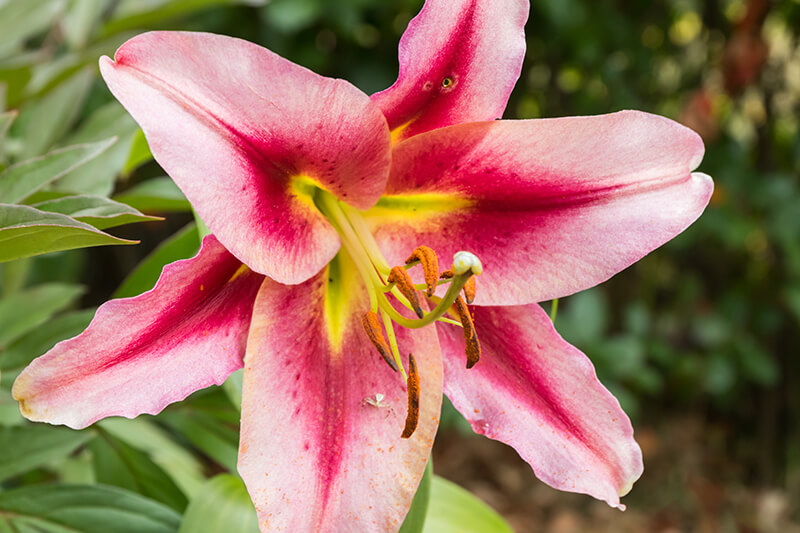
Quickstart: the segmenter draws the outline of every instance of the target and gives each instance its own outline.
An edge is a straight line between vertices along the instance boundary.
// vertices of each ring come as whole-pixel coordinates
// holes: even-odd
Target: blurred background
[[[519,532],[800,532],[800,25],[800,0],[537,0],[526,29],[528,48],[525,65],[504,117],[528,119],[638,109],[665,115],[692,127],[705,139],[707,153],[699,170],[714,177],[717,189],[705,214],[681,236],[600,287],[561,300],[555,324],[564,337],[591,356],[600,377],[630,414],[645,457],[645,473],[625,501],[629,509],[622,514],[584,496],[556,492],[540,483],[510,448],[472,435],[465,421],[447,406],[434,454],[435,471],[484,499]],[[216,32],[251,40],[323,75],[345,78],[369,93],[388,87],[397,77],[397,41],[422,0],[0,0],[0,157],[0,169],[26,168],[43,176],[32,190],[0,191],[0,202],[27,205],[74,222],[77,247],[140,240],[140,244],[57,251],[48,235],[22,258],[0,254],[0,456],[0,491],[52,481],[97,482],[119,486],[183,512],[196,484],[235,465],[238,427],[235,384],[200,394],[134,426],[111,421],[82,432],[29,425],[21,420],[9,389],[18,370],[59,340],[76,334],[88,323],[95,307],[111,297],[137,294],[153,284],[163,263],[193,254],[198,240],[189,206],[152,159],[139,129],[111,96],[98,76],[97,57],[112,54],[127,38],[147,29],[184,29]],[[29,160],[46,154],[60,165],[55,173]],[[0,238],[9,223],[0,214]],[[82,224],[103,231],[89,236]]]

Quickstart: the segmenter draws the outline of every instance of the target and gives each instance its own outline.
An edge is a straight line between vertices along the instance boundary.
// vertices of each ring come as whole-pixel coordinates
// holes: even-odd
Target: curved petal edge
[[[93,320],[84,332],[74,338],[60,342],[47,353],[33,361],[19,376],[13,386],[13,397],[19,401],[22,414],[31,420],[60,424],[79,429],[108,416],[134,417],[140,414],[156,414],[170,403],[182,400],[192,392],[211,385],[220,384],[234,371],[241,367],[254,299],[264,278],[244,266],[211,235],[205,238],[197,256],[165,266],[155,288],[136,297],[112,300],[99,307]]]
[[[599,382],[589,359],[559,336],[546,313],[537,304],[513,307],[473,307],[474,320],[483,351],[480,362],[470,370],[464,370],[464,340],[458,328],[444,324],[437,324],[443,355],[445,393],[477,433],[510,445],[530,464],[538,478],[556,489],[589,494],[623,510],[620,497],[628,492],[643,470],[641,451],[634,439],[630,421],[610,392]]]

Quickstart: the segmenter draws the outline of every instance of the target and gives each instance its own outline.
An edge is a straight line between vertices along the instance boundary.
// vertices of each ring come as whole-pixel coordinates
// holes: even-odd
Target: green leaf
[[[137,244],[137,241],[118,238],[64,215],[44,212],[28,206],[0,204],[0,262],[4,262],[46,253],[95,246],[117,244]]]
[[[231,407],[229,400],[220,389],[209,389],[192,397],[191,399],[175,405],[158,415],[157,419],[182,434],[199,450],[231,472],[235,472],[238,455],[239,427],[240,413]]]
[[[500,515],[471,493],[451,482],[438,476],[434,476],[432,482],[431,493],[427,517],[423,531],[427,533],[513,533],[511,528]]]
[[[17,112],[14,110],[0,113],[0,164],[3,161],[2,154],[3,143],[5,139],[6,134],[11,124],[17,116]]]
[[[134,448],[145,453],[157,465],[170,476],[183,493],[191,497],[196,494],[204,483],[203,466],[193,454],[175,442],[167,432],[154,423],[150,417],[141,416],[133,420],[121,418],[108,418],[100,421],[96,424],[110,434]]]
[[[83,293],[83,287],[76,285],[53,283],[39,285],[34,288],[19,292],[0,300],[0,347],[4,347],[26,333],[33,330],[48,320],[54,314],[70,305]]]
[[[135,169],[141,165],[154,159],[144,134],[140,128],[134,136],[127,161],[122,169],[122,173],[126,175],[131,173]]]
[[[108,0],[70,0],[69,6],[66,14],[61,20],[61,26],[65,34],[65,37],[71,48],[82,48],[88,41],[93,28],[100,19],[104,10],[108,5]]]
[[[94,470],[97,482],[103,484],[115,486],[129,490],[163,503],[180,512],[184,510],[188,502],[184,495],[170,477],[144,453],[133,448],[104,431],[100,430],[89,446],[93,455]]]
[[[10,388],[0,388],[0,426],[20,426],[29,423],[21,415],[18,402],[13,399]],[[4,530],[0,529],[0,533]]]
[[[62,83],[35,103],[26,107],[22,113],[18,122],[24,129],[24,145],[19,159],[27,159],[44,153],[64,135],[72,124],[77,118],[95,75],[96,67],[81,70]]]
[[[420,483],[409,510],[398,533],[418,533],[422,531],[426,520],[429,505],[433,473],[432,458],[430,458],[427,465]]]
[[[244,370],[240,369],[231,374],[222,385],[221,387],[235,409],[241,412],[241,405],[243,386],[243,376]]]
[[[190,223],[166,240],[147,256],[123,282],[114,294],[113,298],[119,298],[135,296],[152,288],[158,279],[164,266],[175,261],[193,256],[199,248],[199,241],[195,224]]]
[[[179,527],[180,515],[168,507],[135,494],[113,487],[74,485],[41,485],[20,488],[0,493],[0,526],[5,525],[10,532],[43,533],[175,533]]]
[[[78,334],[86,328],[94,315],[95,309],[65,313],[55,318],[48,320],[46,328],[37,328],[33,329],[10,344],[8,348],[0,353],[0,367],[4,372],[1,378],[6,379],[8,370],[20,369],[28,364],[34,359],[44,354],[58,342],[72,337]],[[33,290],[37,290],[47,286],[41,285]],[[0,306],[4,305],[0,300]]]
[[[257,514],[242,480],[236,476],[225,474],[221,474],[209,480],[191,500],[185,513],[178,533],[217,533],[225,531],[240,533],[259,533]]]
[[[0,3],[0,40],[4,46],[24,40],[46,30],[53,23],[64,7],[64,0],[35,0],[13,1]]]
[[[0,456],[0,481],[4,480],[32,469],[40,467],[50,462],[66,457],[92,437],[91,432],[86,431],[82,432],[59,427],[55,427],[44,425],[26,425],[14,427],[0,427],[0,450],[4,450]]]
[[[61,178],[53,184],[53,189],[68,192],[107,196],[112,192],[116,178],[121,173],[129,157],[132,144],[139,129],[135,121],[119,103],[111,102],[92,113],[76,133],[68,137],[63,144],[73,144],[93,142],[113,137],[117,138],[118,142],[108,150],[82,168],[74,170]]]
[[[43,156],[23,161],[12,166],[0,173],[0,203],[6,203],[11,204],[20,202],[44,186],[86,163],[99,155],[113,144],[117,140],[113,138],[96,143],[76,145],[55,150]]]
[[[145,3],[141,0],[121,0],[113,15],[103,28],[103,34],[107,35],[134,28],[151,27],[168,21],[173,18],[219,5],[233,5],[238,4],[261,5],[268,0],[149,0]]]
[[[126,204],[121,203],[100,196],[78,195],[64,197],[35,204],[32,206],[43,211],[63,214],[85,223],[89,224],[98,229],[103,229],[136,222],[163,220],[159,217],[145,215]]]
[[[2,296],[7,296],[12,294],[23,288],[26,280],[31,270],[31,259],[25,259],[23,260],[10,262],[0,265],[0,287]]]
[[[143,212],[182,212],[191,210],[191,205],[174,182],[169,177],[160,177],[145,181],[113,198],[117,201],[125,203]]]

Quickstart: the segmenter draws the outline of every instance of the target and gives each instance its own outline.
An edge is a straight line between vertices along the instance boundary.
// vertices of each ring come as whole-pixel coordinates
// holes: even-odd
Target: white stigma
[[[483,268],[481,262],[477,256],[470,252],[464,251],[458,251],[453,258],[453,271],[455,275],[460,275],[464,274],[468,271],[471,270],[474,275],[481,275]]]

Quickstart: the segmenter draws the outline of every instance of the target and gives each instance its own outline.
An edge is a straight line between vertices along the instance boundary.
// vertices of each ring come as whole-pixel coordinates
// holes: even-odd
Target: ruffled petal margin
[[[22,414],[31,420],[65,425],[78,429],[109,416],[135,417],[140,414],[156,414],[170,403],[182,400],[192,392],[211,385],[220,384],[234,371],[241,368],[254,300],[264,277],[250,270],[233,256],[212,236],[206,236],[196,257],[166,265],[154,289],[135,297],[112,300],[99,307],[93,320],[85,331],[76,337],[59,343],[48,352],[35,360],[20,374],[13,387],[13,397],[19,401]]]
[[[266,280],[256,301],[245,363],[239,469],[257,509],[262,531],[397,531],[407,513],[426,466],[438,424],[441,404],[441,359],[434,328],[397,331],[402,354],[414,353],[421,379],[421,406],[419,424],[411,439],[401,439],[407,408],[407,396],[404,380],[383,361],[363,329],[361,318],[370,306],[354,267],[339,268],[343,260],[338,255],[331,266],[301,285],[287,286]]]
[[[588,494],[621,509],[620,497],[628,492],[643,470],[641,451],[634,439],[630,421],[610,392],[599,382],[589,359],[559,336],[546,313],[536,304],[525,306],[495,307],[473,307],[475,325],[480,339],[483,353],[480,362],[470,370],[464,369],[464,342],[460,329],[446,324],[437,324],[442,351],[445,380],[444,392],[477,433],[510,445],[530,464],[538,478],[557,489]]]
[[[441,257],[450,257],[460,249],[475,253],[483,261],[484,273],[478,281],[477,305],[519,305],[562,297],[601,283],[679,234],[704,211],[714,187],[708,175],[690,172],[700,163],[704,149],[698,134],[666,118],[639,112],[619,112],[611,115],[538,120],[484,122],[453,126],[419,135],[398,145],[394,150],[392,171],[385,196],[365,215],[389,264],[397,264],[409,250],[425,243]]]
[[[524,27],[529,11],[529,0],[427,0],[422,10],[409,24],[399,44],[399,77],[393,86],[371,97],[386,117],[395,140],[401,140],[426,131],[454,124],[501,118],[511,92],[520,74],[525,51]]]
[[[100,70],[111,91],[140,124],[157,161],[178,184],[205,223],[233,255],[253,269],[283,283],[298,283],[316,274],[336,253],[340,244],[336,232],[313,205],[313,194],[317,186],[362,209],[371,206],[383,191],[390,164],[390,135],[382,113],[365,94],[345,81],[322,77],[254,44],[234,38],[210,34],[183,32],[151,32],[134,37],[119,48],[113,61],[106,56],[100,59]]]

